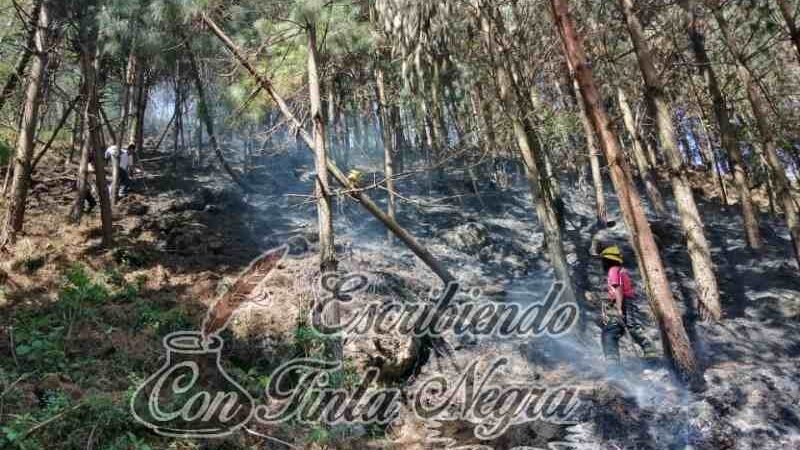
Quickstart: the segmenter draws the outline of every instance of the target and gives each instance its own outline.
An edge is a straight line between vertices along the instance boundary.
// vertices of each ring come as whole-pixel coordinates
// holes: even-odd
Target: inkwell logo
[[[290,360],[272,372],[260,404],[226,372],[221,363],[223,341],[220,335],[240,306],[251,301],[253,307],[271,307],[257,300],[265,294],[269,275],[289,253],[289,244],[263,254],[249,265],[235,283],[210,309],[200,331],[173,332],[163,340],[167,358],[164,365],[138,388],[131,401],[131,410],[136,419],[160,435],[187,438],[223,437],[245,428],[250,420],[266,426],[290,422],[294,424],[350,424],[386,426],[398,418],[403,407],[408,408],[425,424],[459,424],[473,429],[472,438],[483,444],[495,442],[511,430],[534,422],[558,424],[569,423],[580,403],[580,389],[562,386],[553,387],[508,383],[502,374],[510,363],[509,358],[499,358],[491,362],[475,361],[458,371],[456,378],[432,375],[420,379],[406,392],[379,384],[382,373],[377,367],[366,367],[347,390],[334,380],[342,378],[342,362],[307,359]],[[370,278],[365,274],[347,274],[322,277],[318,280],[320,290],[311,313],[312,325],[320,334],[337,335],[343,340],[366,333],[403,335],[421,342],[426,340],[446,346],[445,332],[490,337],[556,337],[570,332],[578,317],[578,304],[562,299],[563,284],[555,283],[542,302],[524,307],[489,301],[472,292],[458,298],[459,286],[454,283],[424,301],[410,303],[396,299],[369,302],[365,297]],[[319,320],[329,316],[327,308],[342,309],[338,327]],[[273,437],[257,434],[265,438],[291,446]]]
[[[269,274],[287,254],[289,246],[282,246],[263,255],[252,263],[242,274],[234,286],[214,304],[208,313],[200,332],[177,332],[164,337],[163,344],[167,354],[165,364],[138,388],[131,401],[131,408],[134,418],[161,435],[173,437],[206,438],[221,437],[231,434],[246,425],[254,415],[256,407],[255,402],[248,392],[226,373],[221,363],[223,341],[219,335],[227,326],[236,309],[262,288]]]

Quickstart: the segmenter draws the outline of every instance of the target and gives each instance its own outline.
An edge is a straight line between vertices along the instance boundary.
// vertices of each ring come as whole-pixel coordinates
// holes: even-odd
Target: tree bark
[[[81,52],[80,59],[81,69],[85,83],[84,97],[86,101],[86,144],[88,151],[94,153],[95,183],[101,209],[102,235],[102,243],[104,247],[111,247],[113,243],[112,212],[111,203],[107,184],[104,163],[104,147],[102,137],[102,126],[99,115],[100,107],[98,96],[98,87],[97,83],[99,62],[96,45],[98,31],[96,23],[91,23],[81,30]]]
[[[740,203],[747,242],[751,249],[760,249],[762,245],[757,215],[752,200],[747,172],[742,154],[739,148],[726,103],[705,47],[705,21],[701,7],[695,0],[681,0],[682,7],[687,11],[688,31],[692,49],[699,69],[705,80],[713,101],[714,111],[719,127],[723,147],[726,151],[731,165]]]
[[[609,164],[610,175],[619,199],[620,207],[629,232],[631,243],[636,253],[641,273],[647,287],[652,308],[661,330],[665,353],[672,362],[677,372],[686,379],[694,381],[697,375],[695,356],[684,327],[681,316],[675,304],[663,264],[642,204],[614,132],[612,123],[602,104],[600,95],[594,81],[592,70],[585,54],[566,0],[551,0],[552,14],[564,48],[565,55],[574,69],[584,103]]]
[[[342,186],[348,189],[349,195],[359,202],[367,211],[388,228],[419,258],[440,278],[445,285],[455,282],[455,279],[445,266],[443,265],[405,229],[387,215],[366,193],[350,183],[344,173],[329,159],[327,163],[327,170]],[[285,101],[277,92],[269,79],[264,76],[245,58],[243,54],[223,31],[204,13],[201,18],[211,31],[225,46],[254,79],[263,87],[265,91],[276,104],[288,122],[297,128],[300,137],[313,149],[314,141],[312,137],[302,126]]]
[[[209,142],[225,172],[229,175],[234,182],[247,192],[252,192],[253,190],[248,184],[243,181],[239,175],[227,162],[218,143],[217,137],[214,129],[214,125],[208,105],[205,91],[205,87],[201,78],[195,55],[191,47],[191,42],[182,35],[187,51],[187,56],[189,64],[189,68],[194,82],[198,97],[197,102],[198,113],[206,128],[209,138]]]
[[[316,28],[316,24],[307,24],[308,64],[309,92],[315,156],[316,178],[315,194],[317,198],[318,224],[319,228],[320,266],[323,273],[335,271],[337,266],[335,252],[332,213],[332,204],[331,191],[328,173],[326,169],[327,155],[325,126],[322,114],[321,93],[318,66],[319,55],[318,54]]]
[[[78,165],[78,171],[76,183],[76,195],[71,208],[69,216],[70,223],[79,224],[83,215],[83,207],[89,187],[88,172],[88,163],[91,157],[90,152],[93,152],[91,143],[87,136],[89,130],[84,126],[82,132],[84,135],[81,139],[81,150],[80,159]],[[88,114],[86,110],[88,105],[85,101],[79,115],[85,118]],[[82,91],[86,92],[87,88],[82,86]]]
[[[376,95],[378,102],[378,114],[382,135],[384,155],[384,175],[388,197],[387,213],[390,218],[395,219],[396,213],[396,199],[394,183],[394,164],[392,131],[391,133],[387,99],[384,82],[384,74],[382,69],[379,68],[375,70],[376,86]],[[393,235],[387,230],[389,243],[393,244]]]
[[[117,138],[114,143],[120,148],[125,144],[125,138],[128,131],[128,125],[132,103],[131,99],[136,81],[137,60],[133,48],[128,55],[125,77],[125,83],[123,88],[122,109],[121,118],[117,134]]]
[[[701,316],[707,319],[719,320],[722,315],[718,285],[711,256],[710,247],[704,232],[704,226],[692,190],[682,156],[677,146],[677,140],[672,118],[671,108],[661,79],[654,62],[640,22],[634,11],[633,0],[620,0],[626,22],[635,50],[646,88],[646,96],[655,114],[655,123],[661,148],[666,160],[674,196],[692,265]]]
[[[81,97],[78,95],[71,101],[66,109],[62,113],[62,115],[51,136],[42,148],[33,159],[31,166],[31,174],[33,174],[38,164],[46,153],[51,148],[57,137],[73,112]]]
[[[27,68],[34,50],[36,43],[36,35],[38,28],[41,8],[44,0],[35,0],[31,11],[28,34],[26,40],[25,45],[12,73],[9,76],[0,92],[0,110],[1,112],[7,100],[14,92],[17,86],[22,79]]]
[[[50,25],[49,4],[44,2],[37,8],[38,14],[35,25],[34,54],[32,66],[28,78],[20,130],[17,141],[13,177],[11,187],[11,196],[0,241],[0,248],[14,243],[17,235],[23,227],[28,192],[30,185],[30,179],[37,124],[39,119],[40,95],[48,78],[47,71],[48,60],[47,47],[47,41],[48,29]]]
[[[753,72],[735,37],[729,27],[721,9],[716,7],[714,14],[728,48],[735,58],[737,63],[737,73],[742,83],[746,88],[748,98],[762,143],[765,162],[769,173],[769,178],[774,185],[774,192],[781,204],[790,234],[795,257],[800,268],[800,211],[792,195],[790,182],[785,168],[777,153],[776,133],[772,126],[770,119],[769,107],[762,91],[753,75]]]
[[[479,15],[478,19],[484,47],[488,55],[492,55],[490,63],[494,66],[498,89],[497,95],[511,122],[513,134],[525,165],[525,173],[539,221],[543,227],[547,249],[556,279],[564,283],[566,299],[573,301],[577,299],[568,261],[564,249],[560,219],[555,203],[556,192],[552,186],[552,182],[543,171],[547,169],[539,138],[532,135],[532,128],[526,124],[522,114],[525,109],[525,102],[514,82],[511,70],[505,65],[509,62],[493,56],[508,54],[491,38],[497,33],[505,35],[505,28],[500,17],[494,15],[489,5],[481,0],[472,0]]]
[[[146,71],[142,76],[142,81],[139,88],[139,94],[137,108],[137,124],[136,133],[133,138],[136,148],[130,155],[131,172],[139,159],[139,154],[144,150],[144,142],[145,120],[147,108],[149,104],[149,78]],[[181,120],[180,125],[182,145],[185,145],[184,134],[184,128]]]
[[[75,113],[69,152],[65,162],[65,167],[68,167],[72,163],[74,154],[76,149],[81,149],[83,146],[83,113],[82,115],[83,107],[83,98],[79,97],[79,104],[75,106],[76,113]],[[80,86],[82,93],[82,80]]]
[[[607,225],[607,211],[601,167],[601,162],[602,150],[597,148],[595,137],[590,118],[587,113],[584,103],[580,99],[580,88],[574,77],[572,68],[570,68],[570,75],[573,79],[573,88],[577,99],[577,103],[579,107],[580,117],[587,145],[587,150],[589,154],[590,169],[594,188],[597,223],[602,226]]]
[[[99,108],[100,119],[102,120],[101,125],[99,132],[102,134],[103,132],[103,124],[104,124],[111,141],[115,143],[117,139],[117,135],[112,124],[107,115],[104,108],[101,104]]]
[[[650,201],[651,205],[658,216],[665,217],[667,213],[663,199],[657,185],[655,176],[642,144],[642,139],[637,129],[631,108],[623,89],[619,86],[618,90],[618,100],[620,108],[623,114],[623,121],[632,142],[634,160],[638,169],[639,175],[643,182],[647,196]]]
[[[788,29],[790,37],[794,45],[799,62],[800,60],[800,31],[795,21],[795,10],[788,0],[777,0],[778,5]]]
[[[331,190],[327,165],[328,158],[327,153],[325,124],[322,107],[320,82],[318,69],[319,59],[316,24],[307,22],[306,26],[308,57],[308,75],[311,119],[312,125],[314,146],[316,175],[315,192],[317,202],[320,262],[320,268],[322,275],[335,272],[338,264],[335,253]],[[340,313],[338,305],[334,304],[332,308],[327,308],[326,325],[338,328],[340,321]],[[337,336],[329,345],[331,353],[335,361],[343,361],[343,343]]]

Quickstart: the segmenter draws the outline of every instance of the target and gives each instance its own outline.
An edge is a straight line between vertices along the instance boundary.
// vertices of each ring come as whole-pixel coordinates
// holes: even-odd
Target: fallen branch
[[[327,170],[346,190],[353,191],[350,196],[358,201],[366,210],[382,223],[396,236],[440,278],[446,285],[456,280],[451,273],[423,246],[406,230],[380,208],[366,193],[359,191],[357,186],[353,186],[342,171],[329,159],[327,163]],[[220,29],[218,25],[202,11],[200,17],[213,33],[225,46],[239,62],[262,87],[276,104],[286,119],[296,127],[298,133],[308,145],[309,149],[315,148],[311,135],[303,128],[301,123],[291,111],[288,105],[275,89],[271,81],[259,73],[228,36]]]
[[[159,138],[156,145],[154,146],[153,150],[156,151],[159,149],[170,129],[177,116],[177,109],[176,109],[167,125],[164,129]],[[140,161],[141,163],[145,161]]]
[[[74,411],[85,405],[84,403],[80,403],[67,409],[36,425],[29,429],[21,435],[17,440],[22,441],[32,434],[41,429],[56,421],[61,419],[69,413]]]

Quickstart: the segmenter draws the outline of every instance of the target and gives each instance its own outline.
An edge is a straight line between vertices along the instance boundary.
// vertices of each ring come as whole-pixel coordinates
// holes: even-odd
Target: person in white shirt
[[[135,149],[135,144],[130,144],[128,148],[124,148],[120,151],[119,147],[115,145],[111,146],[105,151],[105,160],[111,160],[115,155],[118,159],[119,165],[119,173],[120,195],[125,196],[130,187],[131,181],[129,174],[129,170],[131,163],[131,157],[130,153]]]

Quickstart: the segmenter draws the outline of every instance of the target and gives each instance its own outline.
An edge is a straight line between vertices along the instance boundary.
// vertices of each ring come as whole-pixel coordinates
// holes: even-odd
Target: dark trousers
[[[119,171],[120,193],[123,195],[126,194],[129,189],[131,184],[131,180],[128,171],[125,169],[120,168]]]
[[[97,203],[93,195],[91,186],[88,186],[86,192],[84,200],[85,200],[87,206],[89,211],[93,210]]]
[[[624,336],[627,331],[636,344],[646,353],[653,350],[653,345],[644,333],[643,320],[641,312],[633,299],[626,299],[623,303],[623,314],[621,318],[615,309],[608,314],[609,318],[608,322],[604,327],[602,331],[602,341],[603,349],[606,359],[612,362],[620,363],[619,344],[620,339]]]

